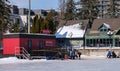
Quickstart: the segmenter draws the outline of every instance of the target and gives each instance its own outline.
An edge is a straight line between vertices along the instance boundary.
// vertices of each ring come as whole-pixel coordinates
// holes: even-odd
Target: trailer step
[[[44,56],[31,56],[31,59],[46,59],[46,57]]]

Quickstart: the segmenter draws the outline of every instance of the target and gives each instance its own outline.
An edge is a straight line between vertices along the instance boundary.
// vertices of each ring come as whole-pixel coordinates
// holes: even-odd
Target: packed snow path
[[[120,60],[119,58],[113,59],[96,59],[80,60],[18,60],[14,58],[10,58],[14,60],[14,61],[10,63],[8,58],[7,60],[3,59],[5,60],[0,60],[0,62],[3,61],[7,61],[2,63],[0,65],[0,71],[120,71],[119,68],[120,70]]]

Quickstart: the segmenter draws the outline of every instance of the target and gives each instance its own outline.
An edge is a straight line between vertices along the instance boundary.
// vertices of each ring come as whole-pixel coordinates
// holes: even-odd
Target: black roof
[[[45,39],[52,38],[56,38],[55,35],[47,34],[39,34],[29,33],[31,34],[25,33],[11,33],[9,34],[3,34],[3,38],[47,38]]]

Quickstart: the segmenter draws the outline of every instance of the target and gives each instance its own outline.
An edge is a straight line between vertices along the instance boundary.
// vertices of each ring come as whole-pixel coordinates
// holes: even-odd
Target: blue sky
[[[59,5],[58,0],[31,0],[31,8],[34,9],[56,9],[57,10]],[[15,5],[16,5],[20,8],[28,8],[28,0],[9,0],[10,2],[10,4]]]

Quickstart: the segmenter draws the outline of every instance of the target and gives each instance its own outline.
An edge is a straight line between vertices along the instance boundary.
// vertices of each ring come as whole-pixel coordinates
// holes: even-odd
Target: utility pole
[[[29,7],[28,18],[28,33],[30,33],[30,26],[31,22],[30,24],[30,18],[31,6],[31,1],[29,0]]]

